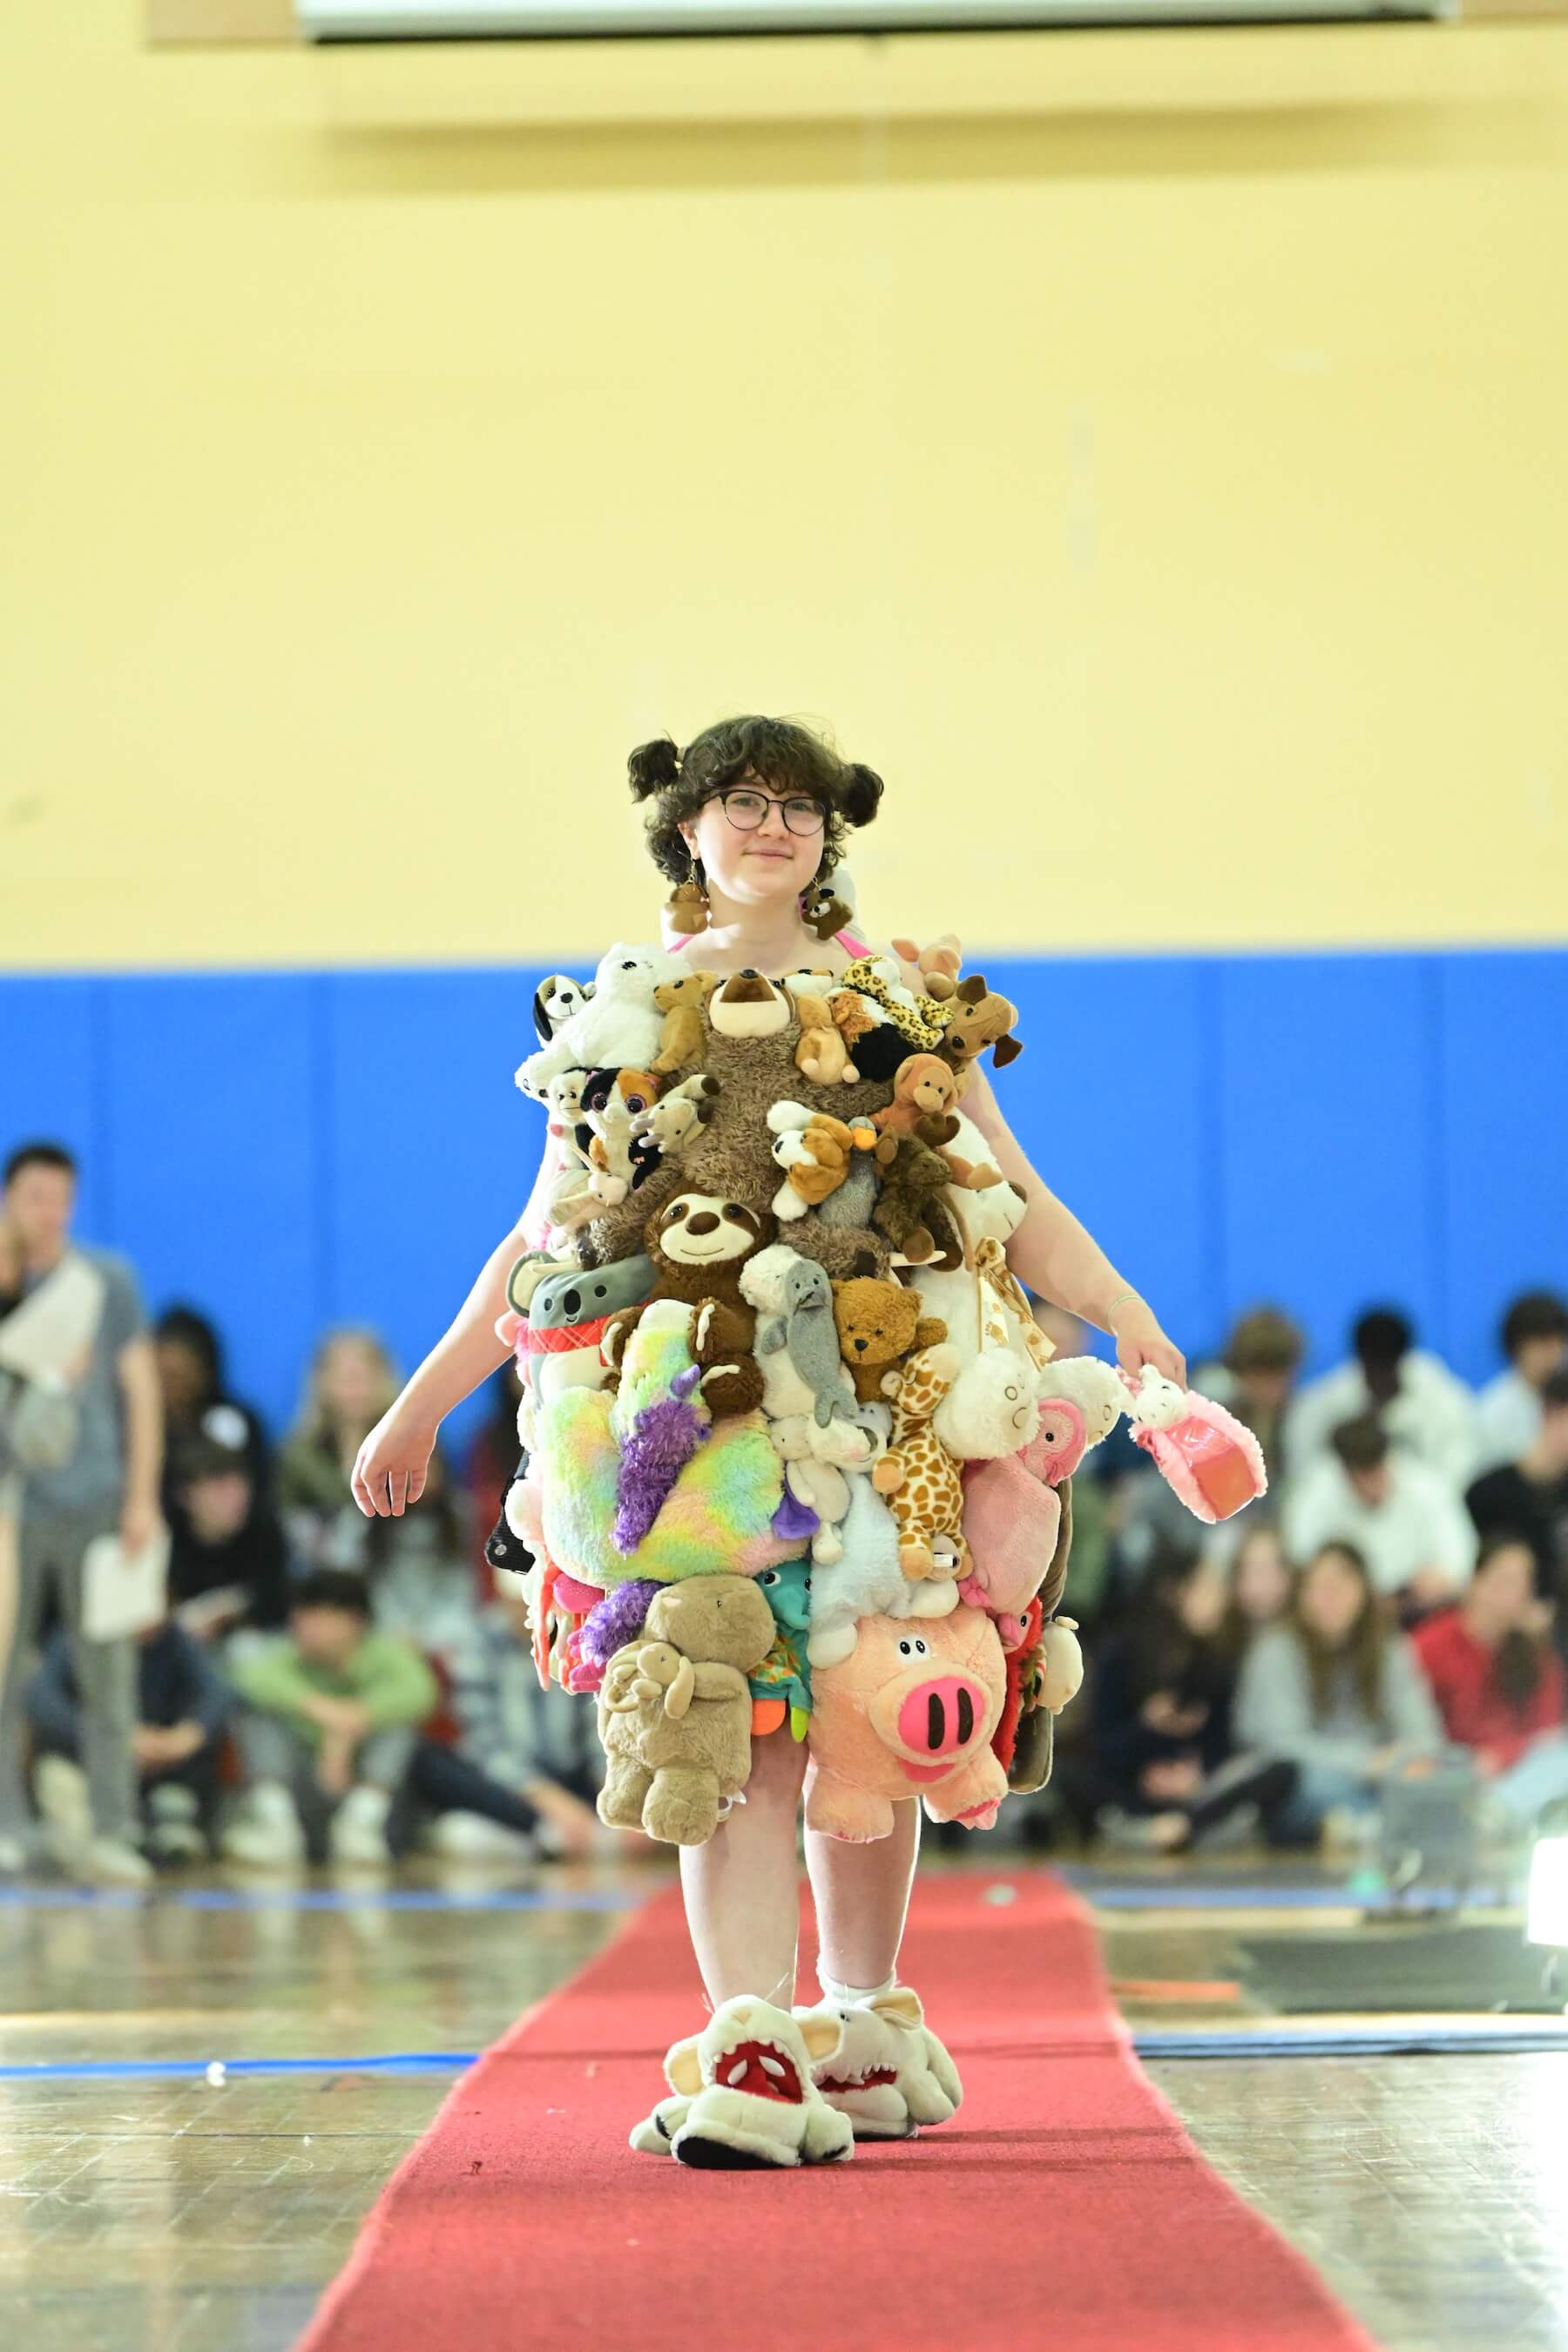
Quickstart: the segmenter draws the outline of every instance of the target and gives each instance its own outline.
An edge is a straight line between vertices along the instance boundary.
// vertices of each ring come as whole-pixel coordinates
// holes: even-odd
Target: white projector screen
[[[1128,26],[1433,18],[1452,13],[1452,0],[298,0],[300,23],[308,38],[323,41],[804,32]]]

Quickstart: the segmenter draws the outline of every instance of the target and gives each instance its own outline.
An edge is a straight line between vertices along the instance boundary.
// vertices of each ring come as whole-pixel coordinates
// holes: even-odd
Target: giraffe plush
[[[887,1496],[899,1528],[900,1562],[910,1580],[935,1576],[963,1576],[969,1563],[963,1536],[963,1490],[958,1465],[936,1434],[932,1419],[961,1370],[958,1349],[946,1341],[926,1349],[909,1360],[900,1377],[889,1375],[893,1414],[889,1450],[872,1473],[873,1486]]]

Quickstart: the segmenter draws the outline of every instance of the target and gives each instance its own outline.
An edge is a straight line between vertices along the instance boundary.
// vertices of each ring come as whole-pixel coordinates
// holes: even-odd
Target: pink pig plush
[[[921,1795],[933,1821],[959,1820],[971,1827],[991,1827],[1008,1781],[989,1744],[1005,1706],[1006,1675],[1001,1643],[991,1621],[982,1611],[961,1606],[941,1620],[863,1619],[854,1654],[837,1665],[814,1672],[806,1798],[806,1825],[826,1836],[868,1843],[891,1833],[894,1801]]]

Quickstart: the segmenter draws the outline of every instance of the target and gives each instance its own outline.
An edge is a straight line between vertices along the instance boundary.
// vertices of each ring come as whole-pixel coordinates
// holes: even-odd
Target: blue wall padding
[[[1348,1318],[1373,1297],[1405,1303],[1426,1339],[1477,1381],[1495,1370],[1495,1321],[1510,1291],[1541,1281],[1568,1288],[1568,950],[990,961],[988,976],[1019,1002],[1026,1056],[998,1079],[1000,1096],[1032,1158],[1195,1358],[1216,1344],[1236,1307],[1273,1296],[1305,1321],[1316,1365],[1338,1355]],[[34,1133],[58,1134],[83,1157],[82,1233],[129,1251],[155,1307],[180,1296],[211,1311],[229,1338],[233,1383],[279,1423],[291,1416],[311,1340],[335,1320],[374,1322],[409,1367],[437,1336],[528,1194],[541,1129],[510,1077],[531,1044],[532,971],[473,970],[0,979],[0,1146]]]

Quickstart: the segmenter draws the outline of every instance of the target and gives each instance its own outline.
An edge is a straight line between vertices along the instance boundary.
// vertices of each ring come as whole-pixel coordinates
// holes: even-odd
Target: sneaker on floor
[[[290,1790],[280,1781],[259,1781],[252,1787],[237,1817],[228,1824],[220,1843],[225,1857],[253,1867],[280,1867],[300,1863],[305,1858],[306,1843],[303,1828]]]
[[[1142,1815],[1131,1813],[1116,1806],[1106,1806],[1097,1813],[1095,1825],[1098,1837],[1115,1851],[1152,1854],[1169,1853],[1180,1841],[1184,1816],[1172,1812]]]
[[[443,1813],[432,1823],[426,1843],[429,1852],[454,1859],[521,1863],[532,1861],[535,1850],[531,1838],[478,1813],[459,1810]]]
[[[333,1816],[328,1837],[332,1862],[352,1866],[377,1867],[388,1865],[392,1857],[385,1832],[391,1803],[389,1791],[366,1784],[358,1784],[347,1792]]]
[[[39,1759],[34,1772],[34,1787],[42,1821],[47,1849],[61,1869],[72,1870],[79,1864],[92,1842],[92,1822],[87,1774],[77,1762],[58,1754],[46,1754]]]
[[[198,1798],[194,1790],[176,1782],[155,1786],[148,1795],[150,1822],[145,1843],[148,1853],[155,1863],[181,1864],[205,1859],[209,1845],[200,1825]]]
[[[816,2086],[830,2105],[848,2119],[857,2138],[910,2138],[921,2127],[948,2121],[962,2103],[963,2087],[950,2054],[925,2024],[921,2002],[911,1989],[896,1986],[891,1991],[847,2005],[826,2000],[816,2010],[797,2011],[797,2018],[837,2019],[843,2032],[838,2051],[813,2068]]]
[[[790,2168],[805,2164],[841,2160],[854,2154],[853,2128],[823,2098],[813,2079],[813,2068],[839,2050],[844,2033],[837,2013],[809,2012],[797,2018],[760,1999],[742,1996],[720,2005],[700,2034],[676,2044],[665,2058],[665,2073],[676,2100],[665,2103],[631,2136],[634,2147],[655,2147],[668,2128],[671,2155],[687,2167],[703,2169]]]
[[[26,1869],[29,1858],[28,1848],[22,1839],[6,1834],[0,1836],[0,1876],[17,1876]]]
[[[92,1840],[72,1866],[72,1874],[83,1883],[102,1887],[140,1889],[151,1886],[154,1876],[150,1863],[135,1846],[123,1840],[100,1837]]]

